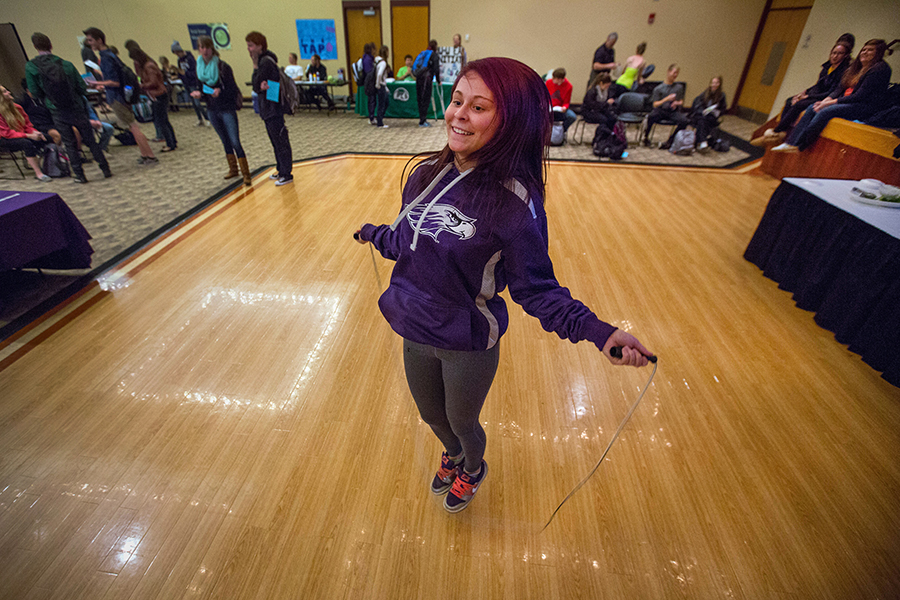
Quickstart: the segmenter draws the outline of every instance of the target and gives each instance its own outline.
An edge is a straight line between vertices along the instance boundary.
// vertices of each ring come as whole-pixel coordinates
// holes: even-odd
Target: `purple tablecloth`
[[[0,271],[16,268],[81,269],[90,267],[93,250],[89,242],[91,236],[65,203],[57,194],[49,193],[0,191]]]

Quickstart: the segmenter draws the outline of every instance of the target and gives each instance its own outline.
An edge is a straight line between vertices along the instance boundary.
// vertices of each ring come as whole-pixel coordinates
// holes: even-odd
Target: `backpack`
[[[600,158],[608,158],[612,160],[620,160],[627,146],[627,142],[621,139],[616,130],[621,123],[617,123],[613,130],[611,130],[603,124],[597,126],[592,144],[593,153]],[[624,125],[621,132],[624,133]]]
[[[69,177],[70,173],[67,161],[62,160],[58,146],[52,143],[45,146],[42,164],[42,169],[45,174],[52,178],[56,178]]]
[[[696,135],[693,130],[684,129],[678,132],[677,133],[669,149],[670,153],[678,155],[689,156],[693,154]]]
[[[550,140],[550,146],[561,146],[565,143],[566,139],[563,121],[554,121],[552,125]]]
[[[278,67],[279,79],[280,86],[279,93],[279,101],[283,113],[292,115],[299,109],[300,101],[299,93],[296,85],[292,79],[287,75],[282,67]],[[263,58],[266,58],[277,65],[271,57],[267,56]]]
[[[371,96],[375,95],[377,91],[376,86],[378,66],[379,63],[375,63],[372,70],[366,75],[364,85],[365,92],[367,96]]]
[[[146,95],[139,95],[131,104],[131,109],[137,121],[141,123],[147,123],[153,121],[151,101]]]
[[[36,62],[41,77],[44,94],[51,100],[57,109],[68,110],[81,106],[81,101],[77,96],[73,84],[65,70],[61,59],[54,60],[42,60],[39,66]]]
[[[415,77],[418,78],[423,70],[428,67],[433,50],[427,49],[418,54],[413,64],[412,70]]]
[[[719,138],[710,143],[710,146],[714,151],[723,153],[729,151],[731,146],[729,141],[724,139]]]
[[[139,80],[137,76],[131,68],[126,65],[122,60],[116,57],[118,64],[120,79],[120,84],[123,94],[125,104],[134,104],[140,102],[141,94],[141,88]]]
[[[363,59],[361,58],[351,65],[351,73],[354,81],[358,86],[363,84],[362,78],[363,72]]]

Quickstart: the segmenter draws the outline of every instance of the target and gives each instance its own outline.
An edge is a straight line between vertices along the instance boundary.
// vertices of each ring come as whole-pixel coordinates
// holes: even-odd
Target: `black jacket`
[[[841,77],[849,65],[850,59],[848,55],[831,73],[828,72],[831,65],[829,60],[823,63],[817,82],[805,91],[809,99],[817,101],[821,100],[829,96],[840,84]]]
[[[257,63],[258,67],[254,71],[252,77],[252,90],[258,94],[259,115],[263,120],[279,116],[284,114],[280,102],[267,100],[266,95],[266,91],[260,88],[262,81],[279,81],[280,69],[277,64],[277,56],[267,49],[260,55]]]
[[[582,105],[581,113],[587,122],[597,122],[602,114],[615,114],[615,105],[610,105],[605,101],[600,101],[598,93],[597,85],[588,89],[584,97]],[[626,87],[612,83],[608,89],[607,101],[610,98],[614,99],[621,95],[626,90]]]
[[[846,89],[840,84],[829,96],[837,99],[837,104],[853,104],[864,108],[868,112],[873,113],[886,107],[887,92],[892,72],[890,66],[885,61],[881,61],[869,69],[861,78],[850,95],[844,95]]]
[[[225,62],[219,59],[219,78],[217,84],[212,88],[220,90],[218,97],[214,97],[209,94],[204,94],[203,97],[210,109],[216,111],[236,111],[240,91],[235,81],[232,68]]]

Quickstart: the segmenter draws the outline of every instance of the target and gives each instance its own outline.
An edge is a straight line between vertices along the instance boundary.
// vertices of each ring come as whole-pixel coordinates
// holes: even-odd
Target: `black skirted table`
[[[89,242],[91,236],[65,203],[57,194],[51,193],[0,191],[0,271],[18,268],[81,269],[90,267],[93,250]]]
[[[785,178],[773,195],[743,257],[763,269],[764,275],[778,282],[780,288],[791,292],[798,307],[815,312],[815,320],[820,326],[833,332],[838,341],[848,346],[893,385],[900,386],[900,209],[866,205],[852,199],[849,191],[859,182],[843,180]]]

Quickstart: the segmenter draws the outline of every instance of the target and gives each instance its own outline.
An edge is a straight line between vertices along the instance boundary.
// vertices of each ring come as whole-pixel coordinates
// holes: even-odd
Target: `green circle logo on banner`
[[[223,48],[227,48],[230,44],[230,36],[226,27],[218,26],[213,29],[212,34],[213,39],[217,45]]]

